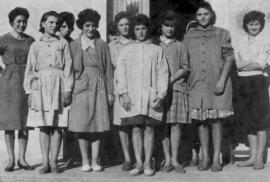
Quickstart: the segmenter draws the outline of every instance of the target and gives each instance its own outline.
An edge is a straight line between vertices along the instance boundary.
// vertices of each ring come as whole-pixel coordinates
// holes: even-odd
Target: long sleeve
[[[107,77],[106,81],[107,79],[106,85],[107,83],[107,90],[108,94],[114,94],[114,90],[113,79],[114,75],[113,72],[113,68],[111,58],[109,47],[109,46],[105,44],[106,48],[105,50],[106,58],[106,79]]]
[[[119,57],[118,57],[116,73],[117,83],[116,82],[117,87],[117,91],[119,95],[121,95],[125,93],[128,93],[127,82],[127,52],[124,47],[123,49],[120,53]]]
[[[157,52],[158,56],[157,57],[158,61],[157,59],[157,81],[158,97],[163,99],[166,95],[169,81],[169,73],[168,64],[167,62],[164,54],[161,47],[160,46]]]
[[[73,62],[71,56],[70,49],[69,45],[67,41],[66,40],[64,46],[64,50],[63,54],[64,52],[63,58],[64,56],[64,91],[72,91],[73,86],[74,84],[73,67]]]
[[[188,52],[186,47],[185,44],[182,44],[180,52],[179,63],[180,61],[179,67],[187,71],[187,70],[189,67]]]
[[[270,47],[268,43],[265,44],[265,45],[261,47],[259,54],[259,56],[255,57],[255,58],[254,62],[259,64],[262,68],[263,69],[264,69],[268,66],[266,65],[270,65],[270,57],[268,53],[270,51]]]
[[[231,37],[229,31],[225,30],[223,30],[221,38],[221,44],[222,42],[221,49],[222,57],[225,62],[230,61],[235,61],[234,52],[234,50],[231,43]]]
[[[37,71],[36,73],[37,56],[36,44],[34,43],[33,43],[30,48],[28,55],[26,67],[24,81],[24,83],[23,83],[26,94],[30,94],[32,89],[31,84],[34,78],[37,78],[38,76]]]

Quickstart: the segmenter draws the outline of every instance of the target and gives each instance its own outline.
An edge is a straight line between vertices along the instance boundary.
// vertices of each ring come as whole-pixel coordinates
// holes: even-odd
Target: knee
[[[141,128],[139,127],[133,127],[132,129],[132,133],[135,134],[140,134],[141,132]]]
[[[145,130],[145,134],[150,135],[152,135],[154,132],[154,130],[152,126],[146,126]]]

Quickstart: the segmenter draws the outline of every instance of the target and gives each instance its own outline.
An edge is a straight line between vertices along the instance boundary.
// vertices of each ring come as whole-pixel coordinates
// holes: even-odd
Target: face
[[[210,23],[210,21],[212,17],[213,16],[209,10],[203,8],[199,8],[196,13],[196,18],[200,26],[205,27],[207,27]]]
[[[19,33],[19,34],[24,32],[27,26],[27,20],[24,16],[20,15],[18,15],[14,20],[12,24],[12,26],[15,32]]]
[[[66,22],[63,22],[63,23],[60,28],[59,30],[61,35],[64,37],[66,37],[70,36],[71,32],[71,30],[68,26]]]
[[[249,21],[251,22],[247,23],[247,29],[250,35],[254,36],[258,35],[261,31],[261,23],[257,20],[253,21]]]
[[[44,28],[44,32],[50,35],[54,35],[56,33],[58,25],[58,18],[54,16],[48,16],[46,21],[42,22],[42,27]]]
[[[109,34],[109,41],[111,42],[116,40],[120,37],[116,34]]]
[[[82,30],[85,35],[89,38],[94,38],[96,31],[97,27],[94,23],[90,21],[86,21],[83,25]]]
[[[120,35],[124,36],[128,36],[129,34],[129,29],[130,23],[128,19],[126,18],[122,18],[117,24],[117,29]]]
[[[144,25],[135,25],[134,29],[134,33],[135,33],[136,40],[141,41],[145,41],[147,38],[148,28]]]
[[[168,38],[172,38],[174,35],[175,29],[175,25],[172,23],[165,22],[165,23],[161,25],[161,27],[162,35]]]

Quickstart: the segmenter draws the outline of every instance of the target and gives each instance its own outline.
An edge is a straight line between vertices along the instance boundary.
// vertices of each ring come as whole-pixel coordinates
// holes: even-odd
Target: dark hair
[[[8,16],[9,18],[9,22],[12,27],[13,22],[17,16],[21,15],[25,17],[27,19],[28,19],[30,15],[29,14],[28,10],[25,8],[19,7],[17,7],[15,8],[9,12]]]
[[[49,16],[53,16],[59,18],[59,16],[57,12],[55,11],[47,11],[49,12],[45,12],[42,16],[42,17],[40,21],[40,27],[39,31],[42,33],[44,33],[45,30],[44,29],[42,26],[42,23],[46,21]]]
[[[116,31],[117,29],[117,25],[120,20],[126,18],[124,19],[128,19],[131,24],[131,18],[130,14],[124,11],[123,11],[119,12],[119,13],[115,15],[113,25]]]
[[[59,26],[63,26],[62,25],[65,21],[68,27],[71,31],[70,31],[71,33],[74,29],[75,18],[73,14],[69,12],[64,11],[64,12],[59,13]]]
[[[161,35],[162,33],[161,28],[162,24],[165,25],[171,24],[175,26],[176,28],[178,24],[178,19],[179,19],[177,14],[172,10],[168,10],[163,12],[162,12],[158,18],[158,34]]]
[[[210,3],[204,1],[199,3],[196,5],[196,13],[200,8],[207,9],[209,12],[210,10],[210,12],[212,15],[211,19],[209,23],[211,24],[209,25],[214,25],[216,21],[216,14],[212,7]]]
[[[134,19],[133,23],[134,27],[136,25],[143,25],[149,28],[151,25],[151,21],[148,16],[147,16],[143,14],[139,14],[135,16]]]
[[[244,15],[243,22],[243,27],[246,32],[249,33],[248,29],[247,28],[247,24],[252,21],[256,21],[256,20],[260,22],[261,26],[261,30],[259,31],[262,31],[265,25],[265,14],[263,12],[259,11],[252,11],[248,12],[248,13]]]
[[[96,27],[98,27],[101,16],[100,15],[98,12],[92,9],[85,9],[78,14],[78,20],[77,18],[76,23],[79,29],[82,29],[84,23],[88,21],[89,21],[94,23]]]
[[[116,35],[117,33],[117,32],[113,23],[109,23],[108,25],[108,29],[107,30],[109,35]]]

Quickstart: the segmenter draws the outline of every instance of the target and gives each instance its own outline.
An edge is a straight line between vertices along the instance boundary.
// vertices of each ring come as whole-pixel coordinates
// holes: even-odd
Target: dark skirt
[[[266,129],[270,127],[269,114],[270,109],[269,104],[268,82],[266,77],[262,75],[254,75],[256,76],[238,77],[237,82],[237,90],[235,99],[236,103],[235,114],[236,112],[236,118],[240,125],[244,126],[248,134],[256,134],[256,132]]]
[[[157,125],[162,123],[162,122],[150,117],[143,115],[136,115],[138,116],[123,118],[121,118],[121,123],[122,121],[121,125],[124,126],[152,126]]]

